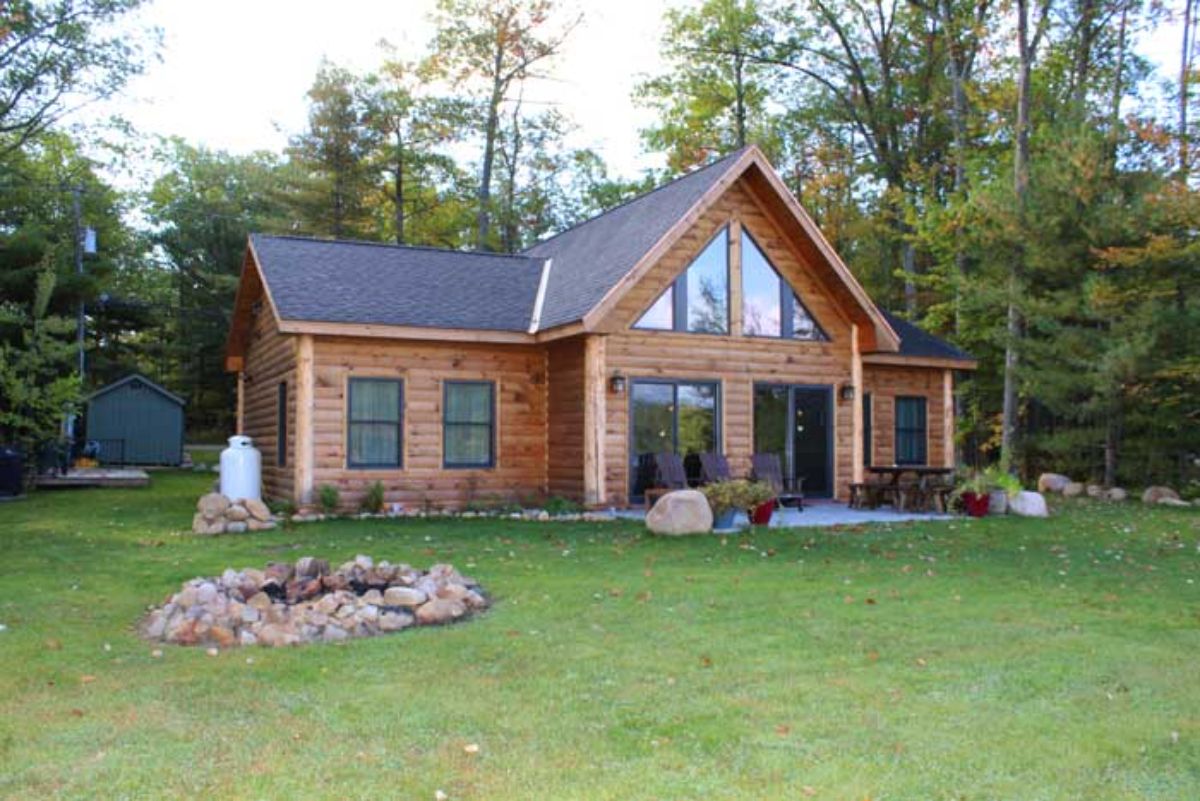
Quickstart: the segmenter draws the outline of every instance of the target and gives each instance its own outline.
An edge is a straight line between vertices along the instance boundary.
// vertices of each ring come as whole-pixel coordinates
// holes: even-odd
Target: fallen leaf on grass
[[[780,724],[775,727],[776,733],[781,736],[785,736],[791,732],[790,726],[784,724]]]
[[[652,591],[647,590],[640,593],[636,596],[636,600],[640,603],[645,603],[651,601],[653,597]]]
[[[44,641],[44,646],[47,650],[56,651],[62,650],[62,645],[61,641],[55,638],[49,638]]]
[[[83,717],[84,713],[82,709],[75,708],[71,710],[70,714],[75,717]]]
[[[81,683],[88,684],[94,682],[97,678],[93,675],[83,675],[80,679]]]
[[[812,787],[807,785],[802,787],[802,793],[806,796],[811,797],[815,796],[817,791]]]
[[[480,745],[473,743],[465,745],[463,749],[466,754],[471,755],[477,755],[480,751]]]
[[[711,658],[706,655],[702,655],[700,659],[701,666],[706,668],[711,667],[713,663]]]

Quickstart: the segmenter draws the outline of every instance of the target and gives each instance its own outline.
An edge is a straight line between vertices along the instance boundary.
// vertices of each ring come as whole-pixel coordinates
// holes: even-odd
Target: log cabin
[[[953,466],[955,376],[976,363],[960,350],[876,306],[758,149],[751,145],[513,255],[253,234],[249,239],[227,345],[226,368],[237,374],[237,422],[262,451],[264,494],[310,506],[322,484],[335,485],[351,506],[378,480],[390,505],[457,508],[472,503],[565,497],[591,507],[626,506],[638,501],[647,481],[638,458],[652,452],[724,452],[735,474],[748,473],[752,453],[777,452],[789,476],[803,478],[806,496],[844,499],[870,463]]]

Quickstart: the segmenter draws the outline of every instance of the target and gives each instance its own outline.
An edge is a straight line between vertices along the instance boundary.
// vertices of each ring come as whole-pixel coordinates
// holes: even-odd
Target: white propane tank
[[[253,445],[250,436],[236,435],[228,438],[228,447],[220,454],[220,493],[230,499],[246,499],[261,500],[261,454]]]

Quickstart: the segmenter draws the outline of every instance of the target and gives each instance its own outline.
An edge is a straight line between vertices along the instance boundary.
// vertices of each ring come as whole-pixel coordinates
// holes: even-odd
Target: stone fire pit
[[[293,563],[271,562],[263,569],[226,570],[220,577],[191,579],[160,608],[153,609],[143,621],[140,631],[151,640],[184,645],[210,645],[224,648],[240,645],[280,646],[333,641],[391,633],[413,626],[445,624],[458,621],[487,608],[490,602],[474,580],[463,576],[451,565],[438,563],[425,572],[405,564],[374,563],[370,557],[361,555],[331,571],[328,561],[306,556]]]

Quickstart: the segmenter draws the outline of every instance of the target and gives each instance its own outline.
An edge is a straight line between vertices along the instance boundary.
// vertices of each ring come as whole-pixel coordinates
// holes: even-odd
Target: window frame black
[[[903,395],[894,397],[894,425],[893,454],[896,465],[909,466],[927,466],[929,453],[928,444],[929,431],[928,416],[928,400],[925,396],[909,395]],[[921,425],[920,429],[901,427],[899,409],[901,402],[908,401],[919,402],[921,410]],[[900,454],[901,433],[910,434],[918,431],[921,433],[920,442],[919,460],[901,459]]]
[[[760,339],[777,340],[781,339],[805,342],[830,342],[831,338],[808,307],[800,300],[798,292],[783,275],[754,236],[743,226],[740,233],[744,240],[738,244],[741,248],[742,280],[741,292],[742,298],[742,336]],[[767,265],[775,275],[779,282],[780,334],[772,334],[750,333],[746,332],[745,313],[745,253],[744,239],[748,239],[762,256]],[[797,303],[812,321],[818,334],[817,338],[800,338],[795,335],[794,315]]]
[[[730,232],[731,226],[727,224],[720,228],[711,236],[678,276],[640,313],[632,328],[641,331],[654,331],[695,335],[720,336],[733,336],[732,315],[732,266],[731,253],[733,245],[733,239]],[[726,330],[722,332],[696,331],[689,328],[687,291],[688,287],[687,275],[692,267],[722,233],[725,237],[725,292]],[[672,304],[672,326],[667,328],[640,325],[641,321],[666,291],[673,291]]]
[[[469,469],[483,470],[494,469],[497,463],[496,433],[498,412],[497,389],[495,380],[444,380],[442,394],[442,469],[454,470]],[[448,416],[448,396],[451,388],[456,386],[487,386],[490,394],[490,418],[488,424],[460,421],[449,421]],[[448,430],[452,426],[481,427],[486,425],[489,431],[488,441],[489,450],[487,463],[463,462],[451,462],[448,458],[447,450]]]
[[[346,426],[346,459],[347,469],[356,470],[392,470],[403,469],[404,453],[405,388],[403,379],[386,377],[354,376],[347,379]],[[352,459],[352,433],[355,425],[394,425],[397,430],[397,450],[395,462],[357,462]],[[398,407],[396,420],[369,419],[355,420],[353,416],[353,393],[355,383],[393,383],[398,385]]]
[[[288,381],[280,381],[277,386],[276,410],[277,416],[276,467],[283,468],[287,466],[288,411]]]

